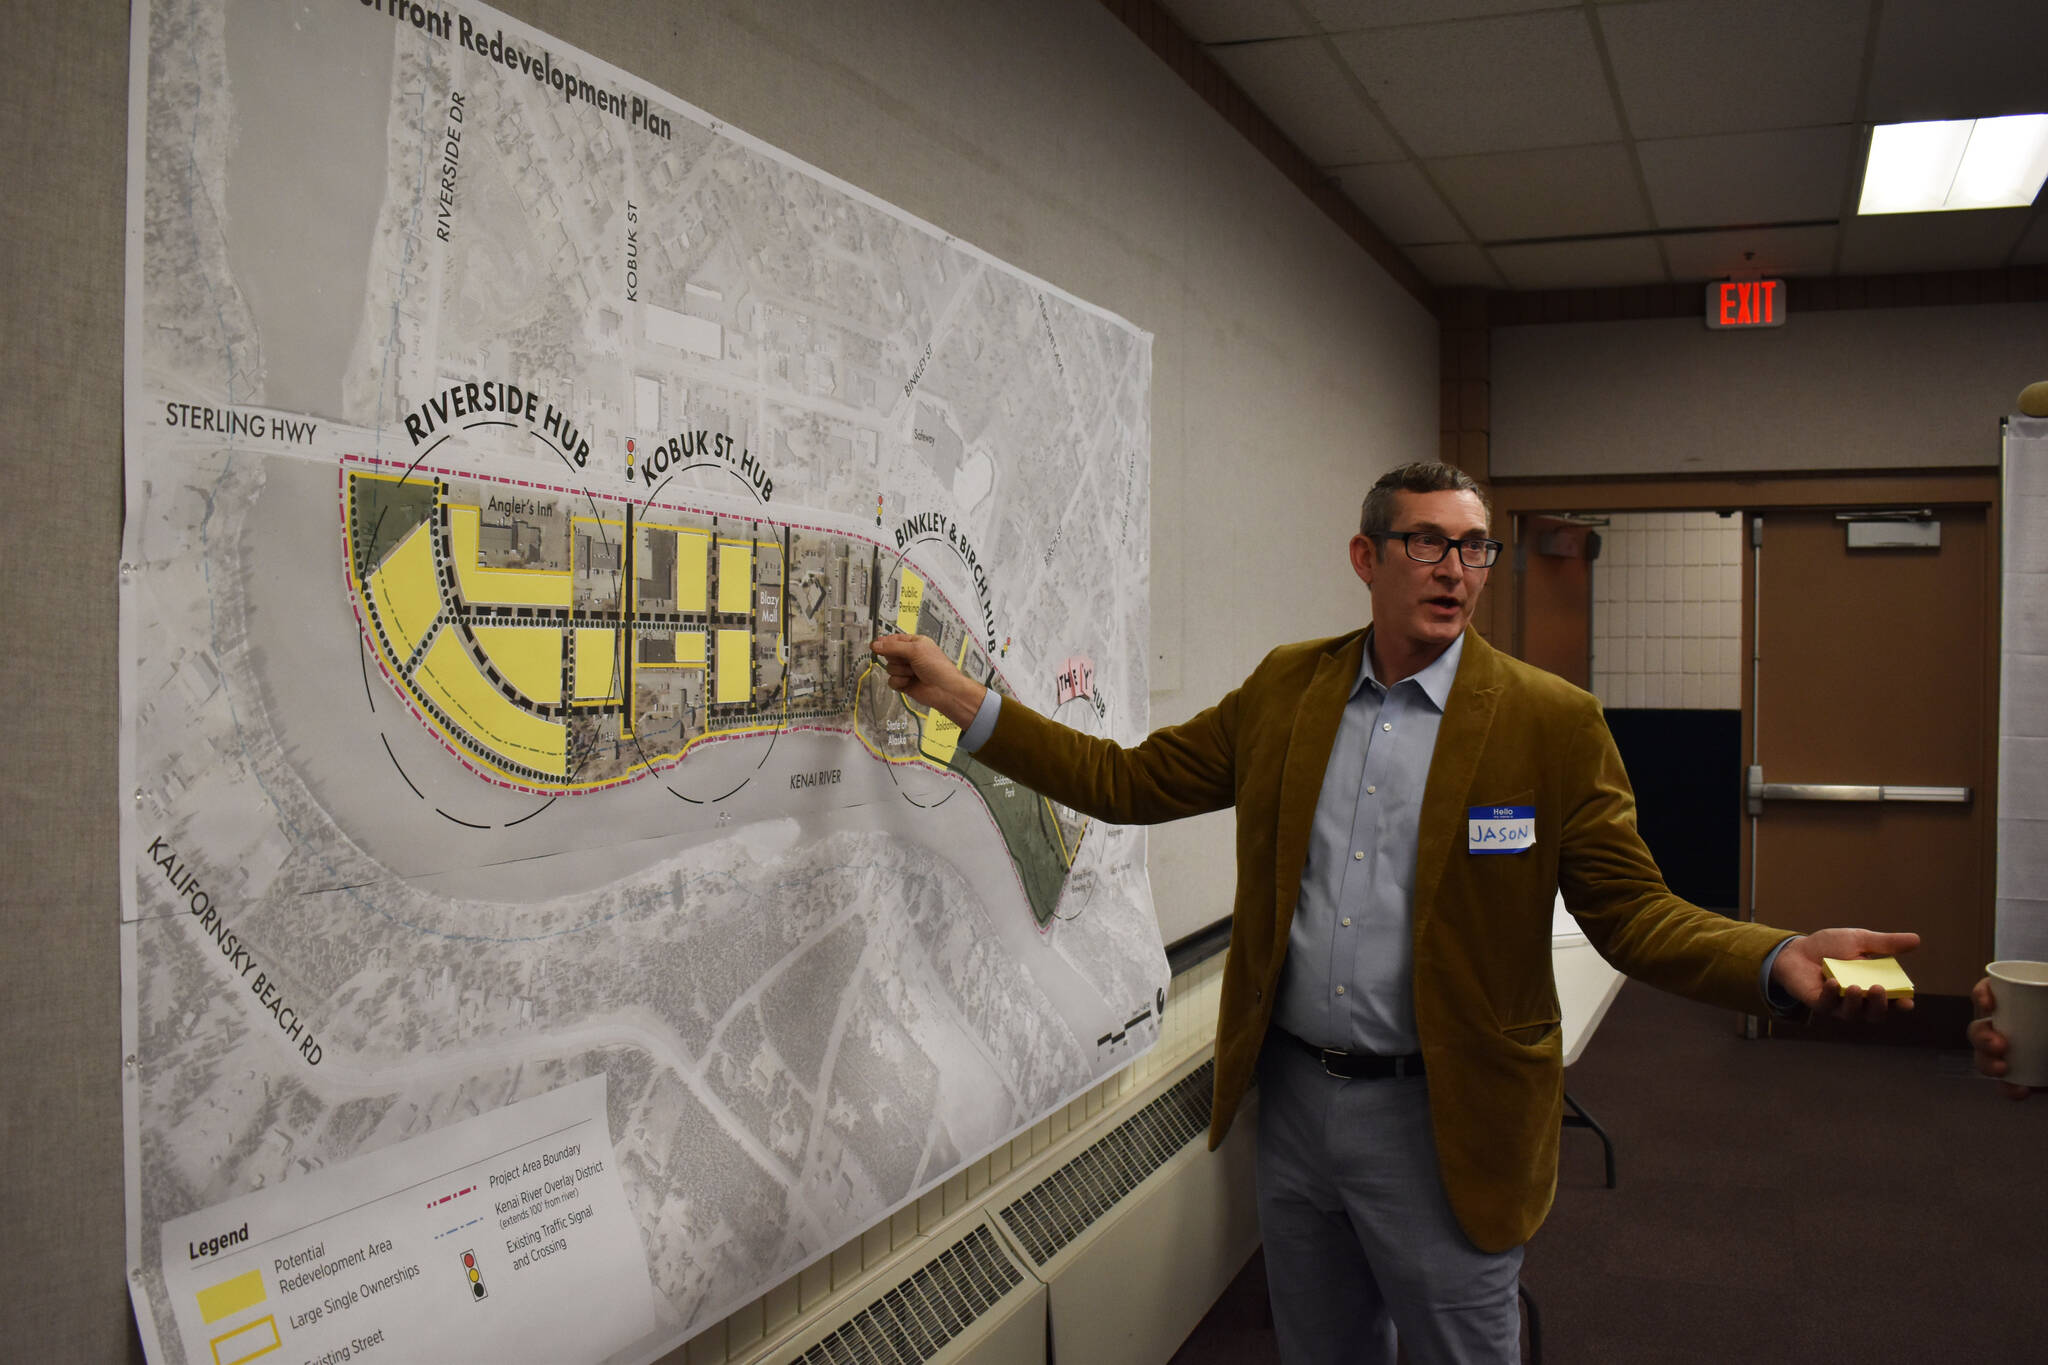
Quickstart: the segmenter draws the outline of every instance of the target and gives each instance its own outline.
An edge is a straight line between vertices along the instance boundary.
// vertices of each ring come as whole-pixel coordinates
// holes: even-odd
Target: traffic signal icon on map
[[[487,1291],[481,1279],[481,1275],[476,1256],[472,1250],[464,1250],[461,1254],[461,1260],[468,1282],[472,1300],[481,1300],[487,1297]]]

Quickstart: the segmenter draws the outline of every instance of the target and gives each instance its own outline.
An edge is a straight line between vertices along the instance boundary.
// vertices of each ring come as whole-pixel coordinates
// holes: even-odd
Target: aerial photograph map
[[[867,646],[879,633],[921,632],[993,689],[1085,731],[1133,743],[1147,729],[1149,335],[482,3],[138,0],[132,18],[122,642],[124,1088],[130,1285],[153,1360],[651,1359],[772,1288],[1130,1062],[1157,1038],[1167,976],[1139,830],[1092,823],[977,764],[955,725],[892,692]]]

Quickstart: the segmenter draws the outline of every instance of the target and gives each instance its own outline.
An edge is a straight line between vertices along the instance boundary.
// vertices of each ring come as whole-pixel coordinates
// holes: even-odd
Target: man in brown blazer
[[[1065,805],[1112,823],[1150,823],[1235,806],[1237,885],[1219,1015],[1211,1147],[1222,1140],[1255,1073],[1260,1077],[1258,1197],[1277,1332],[1287,1361],[1394,1361],[1396,1335],[1412,1362],[1518,1360],[1517,1282],[1522,1250],[1554,1196],[1564,1073],[1549,941],[1557,890],[1597,949],[1625,973],[1693,999],[1740,1011],[1828,1008],[1845,1017],[1876,1017],[1883,993],[1840,995],[1820,959],[1893,954],[1917,946],[1917,936],[1837,928],[1802,937],[1703,910],[1672,895],[1637,832],[1632,789],[1596,699],[1556,677],[1497,652],[1467,626],[1501,544],[1487,536],[1487,504],[1462,472],[1431,462],[1392,470],[1368,494],[1349,560],[1371,596],[1371,628],[1276,649],[1219,704],[1128,749],[1068,730],[966,678],[930,640],[900,634],[875,641],[895,689],[958,722],[978,760]]]

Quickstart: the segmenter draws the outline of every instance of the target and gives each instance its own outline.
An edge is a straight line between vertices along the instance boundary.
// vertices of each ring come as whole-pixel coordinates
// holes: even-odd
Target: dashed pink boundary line
[[[478,1187],[470,1186],[444,1196],[437,1200],[431,1200],[427,1202],[426,1207],[432,1209],[475,1191]]]
[[[528,794],[554,797],[591,795],[650,778],[680,765],[698,745],[757,737],[770,731],[706,736],[659,767],[649,763],[628,776],[581,788],[555,791],[519,784],[481,767],[443,735],[438,725],[420,713],[400,680],[393,676],[375,642],[352,582],[352,568],[346,555],[347,535],[343,535],[343,582],[365,646],[401,701],[416,719],[454,758],[477,777],[495,786]],[[536,489],[572,498],[579,496],[632,506],[633,499],[544,483],[428,466],[426,472],[451,478]],[[412,469],[403,462],[362,455],[342,454],[337,462],[338,498],[344,526],[347,518],[347,476],[350,463],[392,469]],[[861,541],[893,554],[888,544],[856,532],[770,518],[751,519]],[[837,734],[858,737],[854,728],[814,724],[799,724],[782,727],[780,732]],[[643,505],[702,516],[723,517],[729,514],[683,504],[650,501]],[[1013,859],[1004,859],[1021,898],[1028,907],[1031,899]],[[973,784],[956,771],[923,765],[929,770],[972,791]],[[999,839],[1003,841],[1003,830],[985,801],[978,802],[984,818]],[[964,621],[941,587],[927,581],[927,587]],[[1056,913],[1034,927],[1041,936],[1047,935],[1057,918]],[[859,750],[872,761],[889,763],[862,743]],[[1067,883],[1063,878],[1060,894],[1055,900],[1054,912],[1064,897]],[[991,659],[991,676],[1003,677]]]
[[[445,737],[438,725],[416,707],[402,680],[393,675],[376,643],[357,594],[351,586],[347,595],[365,644],[403,704],[451,755],[482,780],[505,789],[546,796],[586,796],[652,777],[681,765],[698,746],[774,733],[815,733],[857,735],[853,727],[812,723],[787,725],[769,729],[702,736],[685,751],[658,764],[646,763],[636,772],[607,781],[574,788],[553,789],[526,785],[484,768]],[[643,504],[612,494],[598,494],[584,489],[430,466],[418,466],[430,475],[544,491],[571,498],[582,497],[629,506],[643,506],[707,517],[726,518],[732,514],[686,504],[649,501]],[[345,528],[348,512],[347,479],[349,464],[408,470],[416,468],[401,461],[344,453],[338,461],[338,501]],[[766,517],[756,517],[749,520],[856,540],[894,554],[886,543],[855,532]],[[927,586],[963,621],[967,619],[951,602],[942,587],[928,581]],[[344,586],[353,582],[346,550],[349,537],[343,536]],[[991,661],[992,676],[1002,676]],[[957,778],[949,770],[933,769]]]

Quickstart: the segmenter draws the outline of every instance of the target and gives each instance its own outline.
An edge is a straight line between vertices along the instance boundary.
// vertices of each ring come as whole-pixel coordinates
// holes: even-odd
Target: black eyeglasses
[[[1504,542],[1482,537],[1470,537],[1454,541],[1441,534],[1429,532],[1390,532],[1378,533],[1381,540],[1403,540],[1408,557],[1420,563],[1433,564],[1442,562],[1455,544],[1461,565],[1470,568],[1490,568],[1496,562]]]

